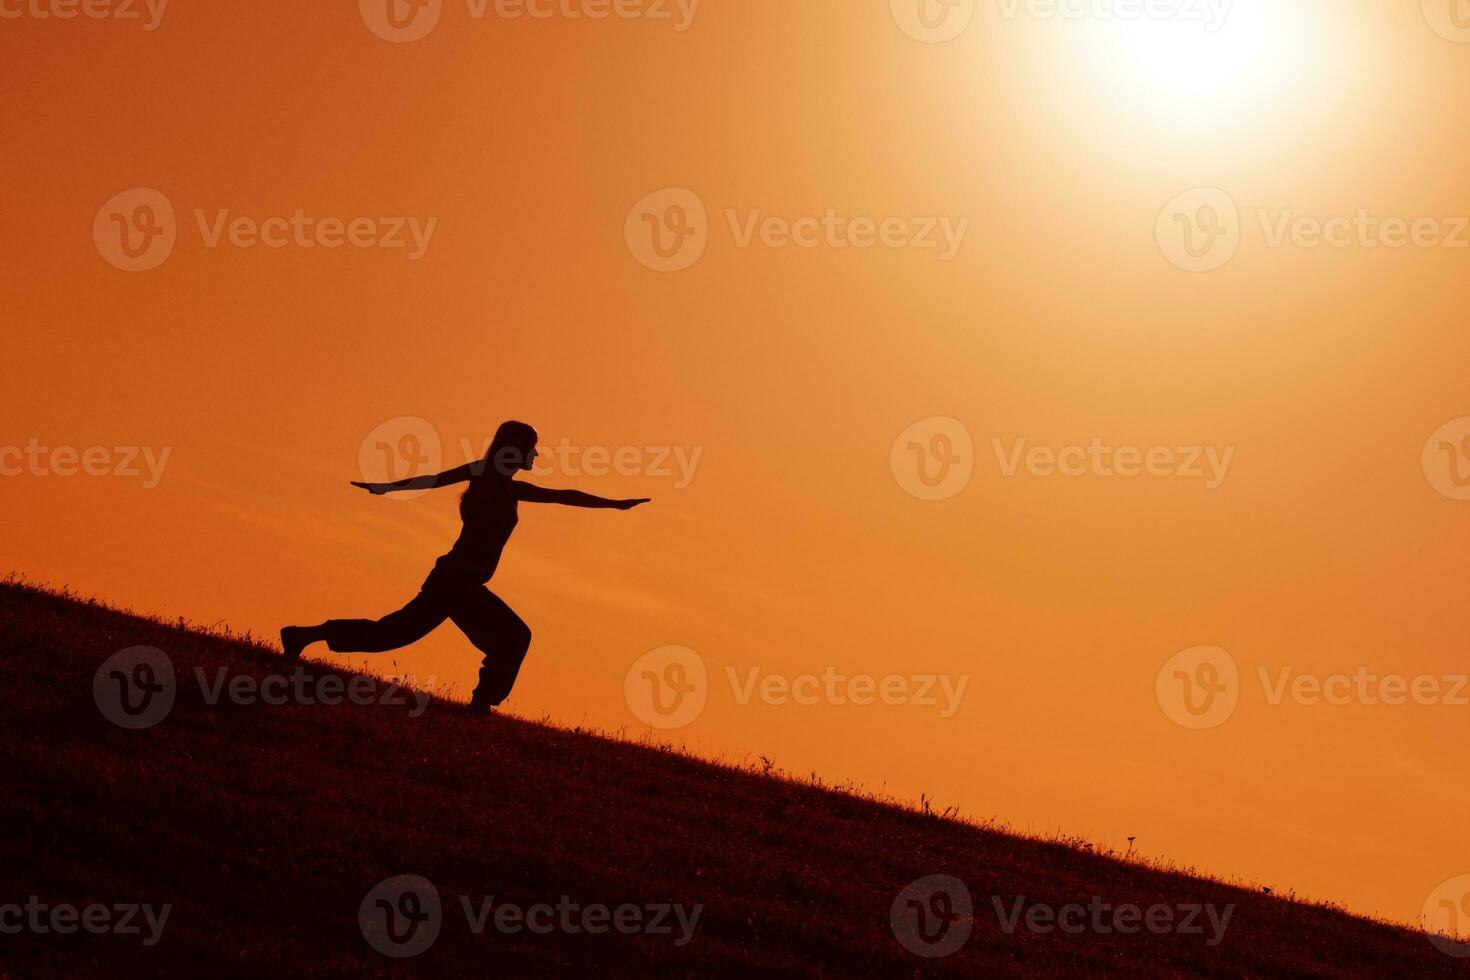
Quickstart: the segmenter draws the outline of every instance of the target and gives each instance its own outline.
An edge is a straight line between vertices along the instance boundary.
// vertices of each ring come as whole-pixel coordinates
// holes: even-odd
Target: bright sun
[[[1087,73],[1099,83],[1095,94],[1161,122],[1188,122],[1217,125],[1223,117],[1260,109],[1304,68],[1304,33],[1291,5],[1278,0],[1262,3],[1226,2],[1199,20],[1169,19],[1106,20],[1093,23],[1087,33],[1090,65]]]
[[[1269,47],[1267,35],[1260,31],[1226,30],[1210,33],[1197,25],[1160,21],[1143,21],[1118,25],[1114,33],[1125,63],[1148,83],[1172,96],[1193,98],[1238,85],[1252,74],[1251,68],[1258,67]]]

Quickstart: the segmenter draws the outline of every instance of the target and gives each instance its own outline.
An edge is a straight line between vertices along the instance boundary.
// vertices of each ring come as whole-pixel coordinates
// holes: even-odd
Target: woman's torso
[[[463,525],[461,532],[450,551],[437,561],[436,569],[484,583],[489,581],[498,565],[502,551],[518,521],[516,501],[509,479],[488,484],[473,484],[465,491],[460,508]]]

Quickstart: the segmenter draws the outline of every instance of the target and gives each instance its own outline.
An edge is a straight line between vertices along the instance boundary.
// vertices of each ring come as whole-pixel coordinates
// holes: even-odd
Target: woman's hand
[[[387,491],[386,485],[363,482],[352,481],[350,485],[366,490],[374,495],[385,495]]]
[[[620,510],[629,510],[639,505],[646,503],[651,502],[651,498],[638,498],[634,499],[625,499],[616,502],[615,507]]]

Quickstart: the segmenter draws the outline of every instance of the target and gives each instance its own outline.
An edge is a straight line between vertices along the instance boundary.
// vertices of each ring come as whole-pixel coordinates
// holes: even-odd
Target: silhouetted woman
[[[352,483],[376,495],[468,483],[459,503],[463,529],[450,551],[439,559],[416,597],[401,609],[378,620],[329,620],[315,627],[287,626],[280,631],[286,659],[295,661],[309,644],[322,640],[337,653],[378,653],[406,646],[427,635],[447,618],[451,620],[484,655],[471,707],[485,711],[501,703],[509,694],[530,644],[531,630],[508,605],[485,586],[494,573],[504,547],[518,520],[517,505],[520,501],[627,510],[649,499],[612,500],[576,491],[547,489],[513,479],[518,471],[531,469],[537,455],[535,430],[526,423],[511,421],[501,424],[484,459],[434,476],[418,477],[387,484]]]

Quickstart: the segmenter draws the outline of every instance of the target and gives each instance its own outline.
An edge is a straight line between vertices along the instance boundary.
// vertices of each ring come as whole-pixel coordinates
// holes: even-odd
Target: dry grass
[[[415,719],[403,706],[207,704],[193,668],[261,678],[283,670],[277,654],[250,638],[133,616],[78,597],[11,582],[0,584],[0,656],[7,667],[0,711],[0,816],[0,904],[34,894],[51,903],[170,903],[173,908],[161,941],[151,949],[126,936],[0,935],[0,973],[8,975],[559,975],[1038,976],[1042,975],[1233,976],[1465,975],[1467,963],[1442,954],[1419,932],[1093,849],[1081,838],[1026,838],[923,799],[913,806],[850,786],[784,775],[766,757],[711,762],[692,758],[667,741],[642,742],[510,717],[476,718],[437,698]],[[675,904],[704,907],[693,941],[678,947],[670,936],[471,933],[458,903],[494,895],[496,903]],[[991,899],[1008,907],[1022,895],[1028,904],[1111,903],[1235,906],[1224,941],[1210,947],[1203,936],[1003,931]],[[402,872],[424,875],[444,897],[445,924],[434,947],[414,960],[389,960],[367,946],[357,924],[358,903],[375,883]],[[136,733],[109,725],[92,700],[92,674],[111,653],[140,643],[165,650],[179,674],[178,700],[164,723]],[[939,872],[963,879],[975,897],[974,933],[959,953],[931,961],[906,952],[890,930],[889,907],[907,883]],[[308,679],[337,673],[308,663]]]

